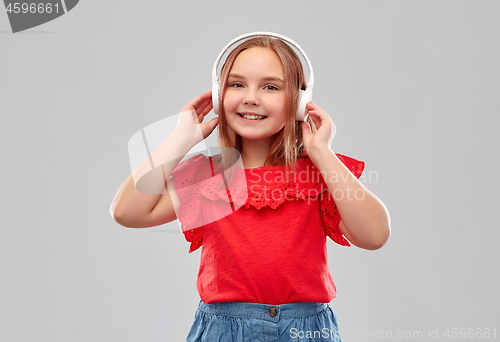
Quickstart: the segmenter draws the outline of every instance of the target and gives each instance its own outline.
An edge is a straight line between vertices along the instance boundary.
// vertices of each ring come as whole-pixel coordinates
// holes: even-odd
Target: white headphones
[[[296,116],[296,120],[301,121],[305,121],[308,115],[306,111],[306,104],[312,100],[312,94],[314,79],[313,69],[308,57],[299,45],[292,40],[284,36],[278,34],[267,32],[253,32],[238,37],[229,42],[219,54],[213,66],[212,79],[212,97],[214,114],[219,115],[219,77],[217,74],[217,69],[222,57],[227,50],[237,42],[250,38],[262,36],[267,36],[279,39],[296,48],[302,55],[306,61],[309,72],[309,80],[307,84],[307,88],[304,90],[300,90],[300,96]]]

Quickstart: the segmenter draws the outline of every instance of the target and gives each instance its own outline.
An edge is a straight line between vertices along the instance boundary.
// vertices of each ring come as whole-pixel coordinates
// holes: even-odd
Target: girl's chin
[[[273,136],[280,132],[282,128],[275,132],[267,130],[265,127],[257,126],[252,127],[246,126],[241,126],[236,123],[231,124],[229,123],[229,128],[243,139],[250,141],[256,142],[261,140],[265,140],[267,139],[272,140]]]
[[[245,140],[253,142],[266,141],[266,140],[271,141],[272,139],[277,133],[269,134],[248,134],[248,132],[244,133],[246,134],[237,134],[242,138],[240,139]]]
[[[259,137],[253,136],[241,136],[242,140],[245,140],[254,142],[263,141],[268,139],[271,137],[265,137],[257,136]]]

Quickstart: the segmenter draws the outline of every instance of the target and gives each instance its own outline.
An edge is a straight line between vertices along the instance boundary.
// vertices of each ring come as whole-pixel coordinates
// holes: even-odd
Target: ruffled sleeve
[[[339,225],[341,218],[336,205],[327,187],[323,192],[323,196],[321,196],[320,207],[323,225],[323,229],[326,235],[330,237],[335,242],[344,246],[351,246],[348,241],[343,235],[338,225]],[[339,154],[336,154],[339,159],[351,172],[358,180],[364,169],[365,164],[363,161],[359,161],[353,158]]]
[[[202,153],[180,162],[171,174],[175,179],[175,187],[178,194],[181,199],[181,204],[176,213],[186,240],[191,243],[189,253],[193,252],[202,246],[204,233],[203,212],[203,202],[204,196],[201,195],[202,187],[200,183],[211,177],[211,169],[209,160]]]

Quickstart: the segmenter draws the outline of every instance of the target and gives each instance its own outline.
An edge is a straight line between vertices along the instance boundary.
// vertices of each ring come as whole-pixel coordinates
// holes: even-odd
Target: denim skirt
[[[280,305],[272,305],[238,302],[224,302],[208,304],[200,301],[193,324],[187,338],[187,342],[286,342],[291,341],[295,342],[330,341],[341,342],[336,316],[331,307],[325,303],[295,303]]]

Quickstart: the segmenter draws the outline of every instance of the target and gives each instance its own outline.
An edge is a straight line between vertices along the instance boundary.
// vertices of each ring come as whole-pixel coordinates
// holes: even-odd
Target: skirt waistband
[[[222,302],[207,304],[202,301],[200,301],[198,308],[199,310],[209,314],[220,315],[238,318],[249,318],[269,320],[274,321],[278,321],[282,318],[291,318],[308,316],[317,314],[329,307],[327,303],[304,302],[279,305],[272,305],[255,303],[237,302]]]

